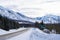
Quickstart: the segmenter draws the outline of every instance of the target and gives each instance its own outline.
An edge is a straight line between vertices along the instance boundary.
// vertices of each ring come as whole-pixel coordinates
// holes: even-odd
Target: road
[[[7,34],[1,35],[0,36],[0,40],[6,40],[6,39],[14,37],[23,33],[29,30],[29,28],[26,29],[15,32]]]

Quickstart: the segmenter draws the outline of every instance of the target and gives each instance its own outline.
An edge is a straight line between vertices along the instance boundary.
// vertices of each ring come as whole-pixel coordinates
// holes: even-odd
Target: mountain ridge
[[[0,7],[0,15],[5,16],[11,19],[18,20],[23,20],[33,22],[39,21],[37,22],[42,21],[45,23],[60,23],[60,16],[58,16],[50,14],[45,15],[45,16],[33,18],[28,17],[24,15],[19,12],[15,12],[12,10],[10,10],[1,6]]]
[[[60,23],[59,21],[60,17],[60,16],[52,15],[49,14],[41,17],[39,17],[34,18],[38,20],[42,20],[46,23],[48,22],[51,23]],[[47,20],[47,21],[46,22],[46,20]]]

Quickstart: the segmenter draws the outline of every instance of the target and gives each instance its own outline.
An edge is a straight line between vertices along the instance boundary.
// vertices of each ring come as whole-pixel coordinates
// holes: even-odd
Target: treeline
[[[3,17],[1,14],[0,17],[0,28],[4,30],[9,31],[9,29],[18,29],[19,27],[19,23],[6,17]]]
[[[39,22],[41,23],[35,22],[35,27],[41,29],[39,30],[47,29],[47,28],[43,22],[44,21]]]

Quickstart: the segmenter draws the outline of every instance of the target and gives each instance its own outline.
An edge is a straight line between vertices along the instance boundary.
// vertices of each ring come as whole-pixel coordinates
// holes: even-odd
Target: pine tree
[[[35,27],[39,28],[37,27],[39,27],[39,23],[37,22],[35,22]]]

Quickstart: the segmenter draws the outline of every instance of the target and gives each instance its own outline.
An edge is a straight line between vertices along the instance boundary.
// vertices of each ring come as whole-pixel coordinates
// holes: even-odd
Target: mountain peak
[[[52,16],[53,17],[58,15],[48,14],[44,16],[51,17]]]
[[[1,6],[0,7],[0,15],[7,17],[14,20],[22,20],[31,22],[35,22],[35,20],[24,15],[18,12],[16,12],[7,8],[5,8]]]
[[[60,23],[58,20],[59,20],[60,16],[52,15],[53,14],[48,14],[42,17],[38,17],[35,19],[40,20],[42,21],[43,19],[44,23]]]

